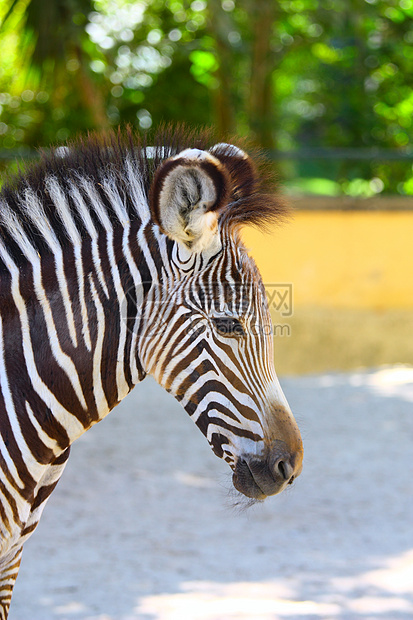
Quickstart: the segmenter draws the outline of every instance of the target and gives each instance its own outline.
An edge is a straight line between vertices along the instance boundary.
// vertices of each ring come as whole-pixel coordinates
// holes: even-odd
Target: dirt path
[[[289,491],[245,512],[233,511],[228,493],[230,475],[227,466],[213,455],[204,439],[177,403],[148,378],[104,421],[81,438],[75,445],[64,476],[47,506],[39,528],[26,545],[9,620],[290,620],[299,619],[354,620],[412,620],[413,608],[413,369],[396,368],[367,372],[282,380],[285,391],[302,429],[306,449],[304,473]]]

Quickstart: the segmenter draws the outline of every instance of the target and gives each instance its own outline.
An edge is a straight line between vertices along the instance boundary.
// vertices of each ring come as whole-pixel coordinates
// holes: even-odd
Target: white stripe
[[[87,207],[78,189],[74,184],[70,183],[71,189],[70,193],[73,199],[83,223],[89,235],[91,240],[92,258],[95,270],[101,286],[107,298],[109,298],[109,294],[104,274],[101,268],[98,243],[98,235]]]
[[[0,337],[2,345],[0,359],[0,380],[2,392],[6,406],[9,421],[14,438],[30,475],[36,480],[43,475],[44,470],[47,465],[40,464],[34,457],[22,433],[20,425],[16,414],[7,376],[4,357],[3,338],[3,323],[0,315]]]
[[[35,428],[39,437],[40,441],[49,449],[54,453],[55,457],[59,456],[61,450],[58,445],[58,442],[47,434],[44,430],[41,425],[37,420],[28,402],[26,400],[26,409],[31,422]]]
[[[82,324],[82,332],[87,349],[91,352],[91,342],[88,318],[86,307],[84,288],[84,277],[83,264],[81,255],[82,239],[76,226],[66,199],[56,179],[49,177],[46,181],[46,187],[54,203],[69,236],[73,246],[75,258],[75,268],[76,268]]]
[[[64,470],[67,463],[67,459],[64,463],[56,465],[49,464],[44,474],[37,484],[33,494],[35,498],[42,488],[56,483],[60,478]],[[33,512],[31,509],[24,527],[28,528],[31,527],[39,522],[45,506],[50,496],[50,494]],[[33,530],[18,540],[23,544],[30,537],[33,532]]]
[[[238,436],[229,429],[224,429],[217,424],[210,423],[207,428],[207,432],[206,436],[208,441],[211,443],[212,437],[214,433],[220,435],[224,434],[230,446],[231,451],[238,455],[247,454],[252,455],[254,454],[258,456],[262,454],[264,450],[264,442],[263,438],[258,441],[245,437]],[[228,451],[227,443],[222,446],[227,455],[233,456]],[[232,456],[231,460],[234,460]]]
[[[153,159],[159,154],[160,157],[165,158],[167,155],[167,148],[163,146],[161,147],[148,146],[141,150],[147,155],[145,156],[149,159]]]
[[[1,344],[0,363],[0,384],[1,392],[3,396],[7,413],[11,426],[16,423],[16,415],[14,405],[10,391],[7,373],[5,365],[4,352],[3,327],[3,322],[0,314],[0,340]],[[19,488],[24,489],[25,485],[13,461],[10,456],[9,452],[5,449],[7,445],[2,441],[0,445],[0,450],[11,475]],[[7,482],[7,476],[4,476],[3,483]]]
[[[103,418],[109,411],[109,406],[103,389],[102,382],[101,369],[103,345],[105,330],[105,326],[104,311],[91,275],[89,273],[89,282],[91,294],[96,308],[97,318],[97,339],[95,349],[93,355],[93,392],[97,409],[99,414],[99,418]]]
[[[64,270],[64,264],[62,248],[57,238],[48,221],[42,206],[38,199],[32,191],[26,189],[25,196],[25,200],[21,202],[21,207],[32,221],[39,231],[44,237],[50,248],[54,256],[54,260],[57,278],[60,291],[63,301],[63,306],[68,326],[71,339],[74,347],[77,347],[77,338],[75,325],[72,306],[68,290],[67,282]],[[25,236],[23,229],[21,229],[21,235]],[[35,249],[30,246],[33,251]],[[13,234],[13,231],[9,231]]]
[[[150,221],[150,213],[144,189],[142,184],[141,173],[134,163],[131,160],[129,156],[125,162],[127,184],[135,211],[136,211],[141,220],[143,226]]]

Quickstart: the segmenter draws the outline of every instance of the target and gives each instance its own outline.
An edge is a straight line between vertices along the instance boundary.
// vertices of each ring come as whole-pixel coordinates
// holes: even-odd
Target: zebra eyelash
[[[233,317],[225,316],[220,317],[212,317],[211,320],[216,330],[220,335],[227,336],[233,336],[242,337],[246,335],[245,331],[240,321]]]

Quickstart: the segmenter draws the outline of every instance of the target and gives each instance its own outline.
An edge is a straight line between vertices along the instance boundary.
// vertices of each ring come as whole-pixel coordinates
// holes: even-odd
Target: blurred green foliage
[[[285,150],[308,147],[399,149],[404,152],[411,147],[413,112],[413,0],[207,0],[52,0],[0,0],[0,150],[14,150],[63,142],[80,132],[130,122],[144,130],[163,121],[184,121],[193,125],[214,124],[222,132],[252,136],[260,146]],[[383,192],[413,194],[412,161],[322,160],[315,158],[280,164],[284,177],[304,179],[303,187],[331,193],[371,195]]]

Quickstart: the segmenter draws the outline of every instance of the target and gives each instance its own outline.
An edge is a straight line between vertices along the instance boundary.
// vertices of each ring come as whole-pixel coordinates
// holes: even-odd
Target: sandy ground
[[[390,620],[413,619],[413,369],[400,367],[348,374],[332,374],[282,380],[284,389],[302,429],[306,451],[304,472],[290,490],[242,513],[231,507],[229,468],[214,456],[206,441],[174,399],[160,389],[151,379],[147,379],[104,421],[77,441],[62,479],[47,506],[38,530],[26,544],[9,620],[275,620],[330,619]]]

